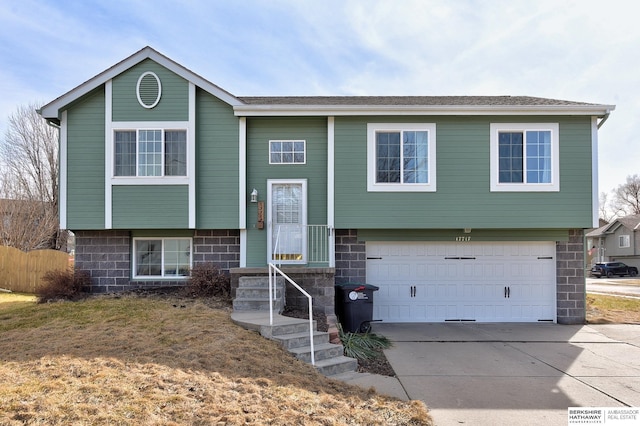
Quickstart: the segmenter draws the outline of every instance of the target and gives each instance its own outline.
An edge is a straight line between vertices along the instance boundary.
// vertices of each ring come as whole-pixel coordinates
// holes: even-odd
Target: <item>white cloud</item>
[[[593,0],[568,1],[542,0],[446,1],[403,0],[399,1],[350,0],[302,1],[298,0],[248,1],[163,1],[125,0],[61,3],[43,0],[24,0],[0,3],[0,134],[7,117],[18,105],[41,99],[50,101],[148,44],[235,95],[339,95],[343,94],[454,95],[528,95],[618,105],[616,110],[600,132],[601,189],[607,190],[623,182],[627,174],[639,173],[640,150],[632,148],[640,129],[640,80],[637,50],[640,45],[640,29],[632,12],[633,2],[610,0],[604,3]]]

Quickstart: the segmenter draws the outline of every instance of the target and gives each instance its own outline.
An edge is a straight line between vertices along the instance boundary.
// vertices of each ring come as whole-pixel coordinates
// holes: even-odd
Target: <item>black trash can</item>
[[[336,314],[345,332],[365,332],[369,331],[373,313],[373,292],[378,290],[379,287],[367,284],[355,283],[335,284],[335,302]]]

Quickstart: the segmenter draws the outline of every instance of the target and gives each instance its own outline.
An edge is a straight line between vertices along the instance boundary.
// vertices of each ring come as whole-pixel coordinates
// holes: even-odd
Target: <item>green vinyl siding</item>
[[[266,264],[267,256],[267,179],[307,179],[307,224],[327,225],[327,118],[307,117],[309,118],[247,118],[247,194],[255,187],[259,194],[259,201],[265,202],[265,229],[256,229],[257,213],[257,203],[247,203],[247,266],[262,266]],[[306,140],[306,164],[269,164],[269,140]]]
[[[112,207],[113,229],[130,229],[135,228],[139,229],[188,228],[188,185],[136,185],[134,186],[112,186]]]
[[[165,238],[184,237],[194,237],[194,230],[186,229],[135,229],[131,231],[131,237],[137,238],[152,237],[156,238],[159,237]]]
[[[196,155],[197,227],[203,229],[237,229],[239,225],[239,121],[234,115],[231,107],[203,90],[198,89],[196,95],[197,112],[196,116]]]
[[[151,60],[147,59],[127,70],[113,79],[112,90],[112,115],[113,121],[188,121],[188,81]],[[142,74],[149,71],[155,73],[161,81],[161,97],[159,102],[154,108],[148,109],[141,106],[137,99],[136,90],[137,81]]]
[[[440,230],[424,229],[386,229],[382,230],[374,229],[360,229],[358,232],[358,240],[367,241],[424,241],[473,242],[516,241],[568,241],[569,235],[569,230],[565,229],[523,229],[511,230],[497,229],[471,229],[471,232],[465,234],[463,229],[444,229]]]
[[[104,229],[105,221],[104,213],[105,209],[105,158],[104,135],[105,129],[104,112],[105,98],[103,86],[73,105],[67,112],[67,228],[73,230],[87,230]]]
[[[459,229],[464,228],[507,229],[530,228],[550,229],[557,228],[589,228],[592,222],[591,181],[591,122],[589,117],[513,117],[337,117],[335,121],[335,160],[336,228],[372,228]],[[490,192],[490,150],[489,125],[498,122],[519,123],[534,122],[539,123],[558,122],[560,130],[560,192]],[[437,140],[437,192],[367,192],[367,146],[366,127],[368,122],[384,123],[388,122],[435,123]]]

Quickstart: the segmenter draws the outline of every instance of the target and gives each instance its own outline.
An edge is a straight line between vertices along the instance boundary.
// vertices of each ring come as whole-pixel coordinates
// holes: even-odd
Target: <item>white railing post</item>
[[[275,294],[271,293],[273,288],[275,283],[273,282],[275,277],[272,273],[272,271],[270,267],[269,269],[269,313],[270,323],[269,323],[272,327],[273,323],[273,301],[275,298]]]
[[[275,280],[276,274],[281,275],[284,279],[290,283],[297,289],[306,297],[308,298],[309,322],[309,330],[311,358],[311,364],[315,366],[315,349],[313,332],[314,332],[313,322],[312,299],[311,295],[303,289],[288,276],[283,272],[272,262],[269,263],[270,287],[272,271]],[[273,304],[274,295],[269,291],[269,302],[270,308]],[[270,325],[273,325],[271,317]]]

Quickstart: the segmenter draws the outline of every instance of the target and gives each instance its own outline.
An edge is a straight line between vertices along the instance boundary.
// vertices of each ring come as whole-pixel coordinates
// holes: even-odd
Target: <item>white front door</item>
[[[556,321],[556,289],[555,242],[488,242],[484,243],[426,242],[367,242],[367,282],[381,288],[374,295],[374,318],[392,322],[429,322],[452,321],[511,322]]]
[[[307,223],[306,204],[306,180],[268,180],[268,225],[267,229],[268,249],[268,262],[283,263],[306,263],[307,255],[307,232],[306,227]]]

